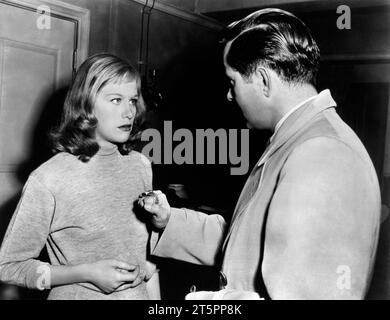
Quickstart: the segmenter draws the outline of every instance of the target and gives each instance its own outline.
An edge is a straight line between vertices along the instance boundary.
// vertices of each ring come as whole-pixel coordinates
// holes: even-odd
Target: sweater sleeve
[[[145,185],[145,190],[152,190],[153,188],[153,182],[152,184],[153,177],[151,163],[147,157],[140,153],[140,158],[143,165],[145,169],[143,173],[143,177]]]
[[[151,163],[147,157],[140,153],[140,159],[143,165],[144,169],[142,173],[142,178],[144,182],[145,191],[149,190],[153,190],[153,175]],[[153,277],[154,273],[158,271],[155,264],[148,259],[145,266],[146,272],[145,280],[149,280]],[[149,250],[147,255],[150,256],[151,249],[156,245],[157,237],[157,233],[151,230],[150,237],[148,246],[148,250]],[[155,281],[156,277],[152,280]]]
[[[45,268],[46,263],[42,262],[37,259],[46,242],[49,233],[55,205],[54,197],[48,189],[33,176],[30,176],[23,189],[22,195],[8,227],[0,251],[0,280],[7,283],[26,287],[32,289],[43,289],[41,284],[42,272]]]

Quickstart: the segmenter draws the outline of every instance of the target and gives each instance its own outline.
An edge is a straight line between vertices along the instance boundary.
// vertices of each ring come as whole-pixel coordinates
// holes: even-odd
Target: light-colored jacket
[[[369,156],[361,142],[352,130],[337,115],[334,102],[329,91],[325,90],[314,99],[297,110],[287,118],[249,177],[239,199],[228,230],[222,217],[218,215],[209,215],[185,209],[172,209],[171,217],[154,251],[155,255],[174,258],[194,263],[212,265],[222,258],[222,270],[227,276],[227,289],[257,291],[261,296],[276,299],[359,299],[364,298],[370,282],[376,251],[380,219],[380,192],[376,173]]]

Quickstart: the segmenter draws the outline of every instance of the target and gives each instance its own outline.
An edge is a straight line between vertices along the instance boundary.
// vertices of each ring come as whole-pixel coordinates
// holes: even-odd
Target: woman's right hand
[[[120,287],[121,290],[125,288],[134,287],[140,284],[143,280],[140,276],[140,269],[138,265],[131,265],[127,263],[113,259],[109,260],[102,260],[89,264],[88,263],[89,275],[89,281],[101,289],[104,293],[108,294],[113,292]]]

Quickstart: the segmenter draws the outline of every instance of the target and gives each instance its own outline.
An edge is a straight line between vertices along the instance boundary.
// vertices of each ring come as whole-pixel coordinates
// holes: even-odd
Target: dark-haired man
[[[203,299],[267,298],[276,299],[362,299],[366,294],[370,281],[375,256],[380,216],[380,193],[376,174],[370,158],[358,137],[341,119],[335,111],[336,105],[328,89],[317,94],[315,83],[320,58],[319,49],[309,30],[302,21],[290,13],[276,9],[264,9],[256,12],[228,27],[224,39],[224,63],[231,86],[228,93],[228,100],[235,99],[248,122],[248,126],[257,129],[272,129],[274,133],[268,147],[251,173],[238,201],[230,226],[226,227],[223,218],[217,215],[207,215],[189,210],[171,208],[162,193],[156,192],[158,202],[151,196],[140,202],[152,215],[152,223],[163,231],[154,251],[155,255],[204,264],[218,263],[217,257],[222,256],[221,272],[227,281],[222,291],[191,293],[188,298]]]

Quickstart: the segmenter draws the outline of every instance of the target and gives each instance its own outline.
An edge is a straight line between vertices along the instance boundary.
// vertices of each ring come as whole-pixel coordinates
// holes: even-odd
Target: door
[[[30,172],[35,166],[39,165],[39,161],[32,164],[32,155],[40,152],[40,146],[45,144],[46,129],[39,126],[55,114],[49,107],[49,103],[60,89],[65,87],[70,83],[75,63],[74,59],[79,39],[78,20],[55,13],[42,17],[42,11],[38,10],[38,1],[31,1],[34,5],[19,1],[0,1],[0,242],[3,236],[18,199],[22,187],[28,174],[21,174],[23,168],[28,168]],[[69,14],[69,5],[65,11]]]

